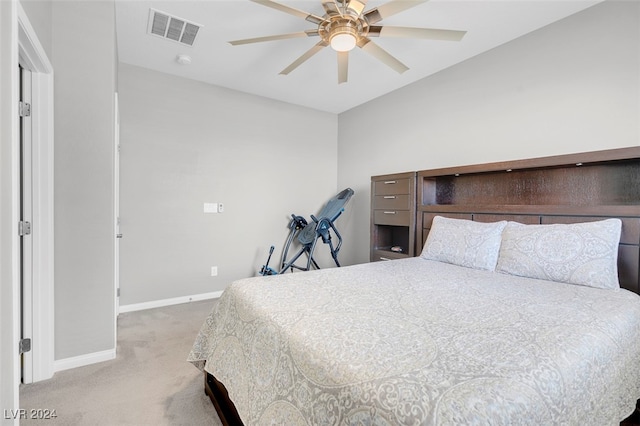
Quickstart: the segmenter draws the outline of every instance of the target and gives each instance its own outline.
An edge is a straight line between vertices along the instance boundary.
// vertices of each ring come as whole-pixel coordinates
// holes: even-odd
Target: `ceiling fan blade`
[[[270,41],[288,39],[296,38],[313,36],[318,34],[317,29],[312,31],[308,31],[276,35],[251,38],[238,40],[228,41],[232,45],[241,45],[255,43]]]
[[[449,30],[439,29],[421,28],[386,26],[370,26],[368,34],[369,37],[397,37],[412,38],[436,40],[459,41],[463,38],[467,31]]]
[[[379,46],[374,43],[368,38],[362,38],[358,43],[358,47],[387,65],[399,73],[402,73],[408,70],[409,68],[397,59],[391,55]]]
[[[339,84],[347,82],[348,74],[348,51],[337,51],[338,65],[338,82]]]
[[[350,0],[347,5],[347,8],[354,12],[358,17],[361,15],[366,5],[367,0]]]
[[[325,41],[320,41],[310,49],[302,55],[287,67],[278,74],[284,75],[288,74],[321,50],[328,45]]]
[[[250,0],[259,4],[290,14],[297,17],[300,17],[308,21],[316,24],[320,24],[323,20],[322,18],[312,14],[289,6],[269,0]]]
[[[338,5],[335,0],[322,0],[322,5],[327,15],[330,16],[338,15],[342,15],[342,13]]]
[[[429,0],[391,0],[389,2],[368,11],[364,15],[370,24],[374,24],[384,19],[420,4],[424,3]]]

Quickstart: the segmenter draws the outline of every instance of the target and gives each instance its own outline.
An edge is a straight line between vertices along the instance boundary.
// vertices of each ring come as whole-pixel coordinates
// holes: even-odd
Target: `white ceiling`
[[[324,49],[286,76],[278,73],[318,42],[317,36],[236,46],[231,46],[227,41],[314,29],[315,25],[302,19],[247,0],[150,1],[132,0],[116,0],[116,15],[119,61],[126,63],[328,112],[340,113],[479,54],[598,3],[603,0],[431,0],[381,21],[378,25],[387,25],[462,30],[468,31],[461,42],[384,38],[374,38],[375,42],[409,67],[405,73],[399,74],[386,65],[357,48],[349,54],[349,82],[338,85],[336,52],[329,48]],[[192,47],[146,34],[150,7],[203,25]],[[284,4],[320,16],[324,14],[320,0],[280,0]],[[192,59],[191,65],[181,65],[175,61],[178,54],[188,54]],[[366,11],[387,1],[369,0]]]

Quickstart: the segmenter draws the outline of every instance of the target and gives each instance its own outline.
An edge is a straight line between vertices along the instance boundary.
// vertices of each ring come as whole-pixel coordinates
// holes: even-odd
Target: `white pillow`
[[[617,265],[618,245],[620,240],[621,226],[621,219],[607,219],[601,221],[569,224],[525,225],[514,222],[509,222],[503,232],[501,249],[496,271],[520,276],[608,289],[619,288]]]
[[[446,218],[441,216],[435,216],[421,255],[424,258],[476,269],[482,269],[491,271],[495,270],[501,243],[501,233],[508,222],[504,221],[490,223],[476,222],[470,220]]]

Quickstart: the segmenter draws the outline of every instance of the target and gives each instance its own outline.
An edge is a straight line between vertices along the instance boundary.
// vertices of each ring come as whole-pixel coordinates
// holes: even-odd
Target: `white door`
[[[32,75],[30,71],[20,67],[20,122],[19,126],[20,132],[20,169],[19,173],[20,191],[20,224],[19,228],[20,236],[20,275],[21,297],[21,341],[20,345],[22,374],[22,383],[33,383],[33,359],[31,349],[31,344],[33,337],[33,302],[33,288],[32,284],[33,272],[33,243],[31,226],[33,222],[32,181],[32,150],[31,83]]]

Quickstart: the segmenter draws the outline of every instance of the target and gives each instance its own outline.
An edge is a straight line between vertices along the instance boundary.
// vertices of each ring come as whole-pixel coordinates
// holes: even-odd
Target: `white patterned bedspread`
[[[598,425],[614,425],[631,413],[640,394],[640,297],[625,290],[604,290],[475,270],[417,258],[240,280],[228,287],[203,325],[188,360],[212,374],[225,385],[245,425]]]

